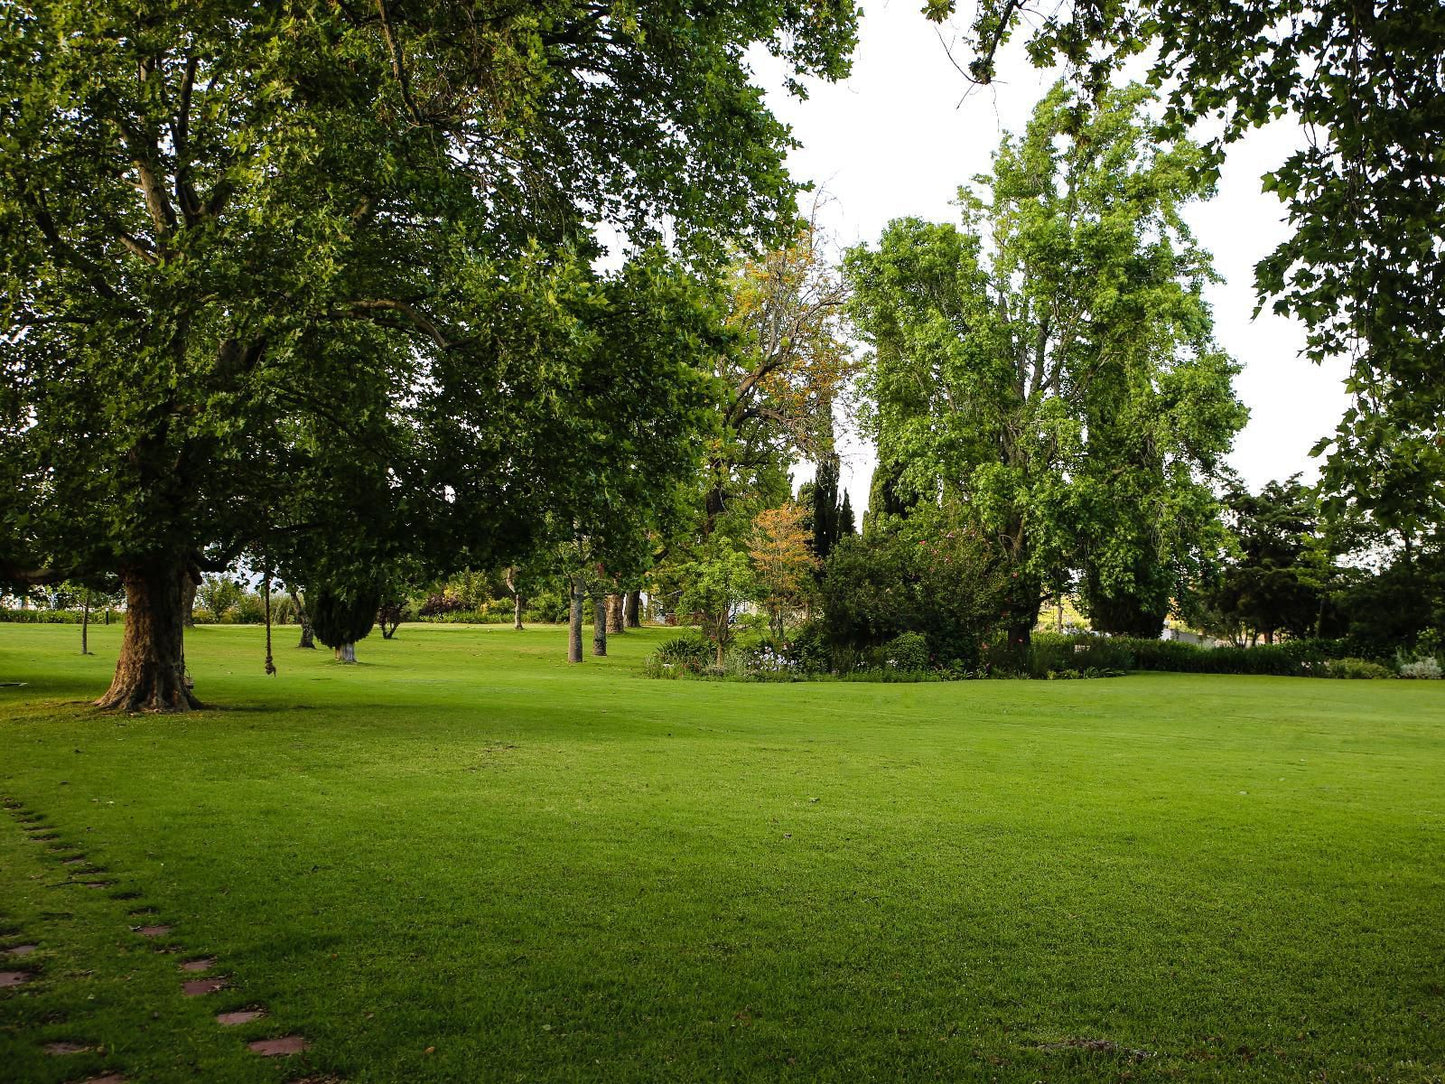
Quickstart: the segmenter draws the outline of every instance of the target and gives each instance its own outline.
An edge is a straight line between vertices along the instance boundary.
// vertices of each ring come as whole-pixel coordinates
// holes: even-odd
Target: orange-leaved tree
[[[782,506],[762,511],[754,518],[750,554],[761,601],[767,610],[773,636],[781,641],[784,633],[784,617],[788,607],[801,605],[814,583],[812,574],[818,562],[809,545],[809,533],[804,526],[805,509],[795,501]]]

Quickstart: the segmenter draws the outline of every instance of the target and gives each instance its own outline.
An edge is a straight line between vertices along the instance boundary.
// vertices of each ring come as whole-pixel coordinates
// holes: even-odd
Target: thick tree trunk
[[[594,610],[592,655],[604,658],[607,654],[607,600],[604,593],[597,591],[592,594],[593,608]]]
[[[582,641],[584,589],[582,585],[577,579],[570,580],[570,603],[568,663],[579,663],[583,661]]]
[[[185,673],[183,638],[183,581],[191,580],[188,571],[180,564],[160,564],[122,570],[122,579],[128,600],[122,646],[111,686],[104,696],[95,702],[97,707],[110,710],[172,712],[186,711],[201,706],[188,688]]]
[[[625,597],[624,608],[624,625],[629,628],[641,628],[641,593],[638,589],[627,593]]]
[[[611,634],[620,634],[625,632],[625,627],[623,611],[624,605],[624,596],[620,594],[609,594],[606,598],[606,633]]]
[[[300,628],[300,638],[297,648],[315,649],[314,635],[308,614],[298,594],[295,589],[288,589],[288,593],[293,603]]]
[[[334,655],[336,660],[345,664],[356,664],[355,643],[346,643],[338,646],[334,649]]]

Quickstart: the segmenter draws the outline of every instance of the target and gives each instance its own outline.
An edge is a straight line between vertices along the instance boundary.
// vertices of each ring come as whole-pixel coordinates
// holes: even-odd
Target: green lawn
[[[293,648],[294,629],[278,631],[278,678],[262,677],[260,629],[203,626],[187,639],[199,695],[219,708],[187,717],[100,717],[84,705],[106,687],[120,630],[94,630],[95,657],[78,657],[78,628],[0,625],[0,680],[30,683],[0,690],[0,792],[45,818],[71,852],[29,839],[17,815],[0,815],[0,946],[37,941],[33,983],[0,993],[0,1080],[58,1082],[116,1070],[133,1082],[576,1080],[1440,1080],[1445,1071],[1445,686],[1428,683],[1141,675],[1102,681],[759,685],[645,681],[638,666],[662,630],[616,637],[613,658],[567,667],[563,631],[403,626],[397,641],[365,640],[353,669]],[[230,988],[183,999],[177,961],[212,953]],[[240,1041],[294,1032],[312,1045],[297,1058],[261,1060]],[[116,883],[99,891],[68,882],[87,875],[60,860],[81,850]],[[258,1003],[271,1015],[241,1028],[221,1029],[211,1015]],[[170,955],[128,930],[141,920],[173,924]],[[60,1057],[40,1052],[52,1040],[104,1048]]]

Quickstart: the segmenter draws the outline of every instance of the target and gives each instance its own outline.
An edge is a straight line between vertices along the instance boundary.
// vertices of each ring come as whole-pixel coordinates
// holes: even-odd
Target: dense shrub
[[[1328,661],[1325,665],[1325,675],[1332,678],[1353,679],[1367,679],[1390,678],[1396,676],[1390,669],[1376,662],[1359,658],[1345,658]]]
[[[644,663],[644,669],[648,676],[659,677],[676,677],[688,674],[701,674],[715,663],[715,649],[709,642],[696,635],[676,637],[663,643],[647,657]]]
[[[884,655],[887,666],[891,669],[903,672],[919,672],[932,668],[928,643],[924,636],[915,632],[904,632],[884,646]]]
[[[524,611],[524,621],[557,624],[566,623],[569,619],[570,601],[562,593],[555,591],[544,591],[526,599]]]
[[[1424,658],[1400,662],[1398,669],[1398,673],[1401,678],[1414,679],[1437,680],[1442,679],[1442,669],[1438,660],[1431,655]]]
[[[1090,670],[1102,675],[1104,671],[1125,672],[1134,668],[1135,653],[1132,646],[1138,643],[1150,644],[1154,642],[1088,635],[1062,635],[1051,633],[1035,633],[1025,651],[1005,643],[990,644],[984,654],[984,668],[987,674],[1001,676],[1012,674],[1041,678],[1063,675],[1078,676]]]
[[[924,636],[930,658],[971,668],[978,666],[980,645],[1006,617],[1010,581],[1003,571],[1002,556],[977,533],[921,511],[890,530],[876,529],[866,536],[841,540],[828,560],[822,590],[825,628],[834,647],[858,652],[882,647],[906,632]]]
[[[81,611],[42,609],[16,609],[0,608],[0,623],[37,624],[80,624],[82,620]],[[91,622],[103,619],[103,611],[92,611]]]
[[[1026,669],[1031,676],[1044,677],[1051,671],[1070,669],[1125,670],[1252,675],[1301,676],[1326,674],[1330,661],[1347,657],[1351,643],[1346,640],[1298,640],[1252,647],[1206,647],[1187,643],[1140,638],[1105,637],[1086,635],[1069,636],[1041,633],[1032,638],[1026,666],[1020,666],[1016,655],[1005,648],[995,648],[985,654],[991,670]]]
[[[1134,669],[1181,672],[1288,676],[1309,672],[1303,659],[1284,645],[1261,645],[1251,648],[1222,647],[1210,648],[1176,642],[1136,640],[1130,642],[1134,656]]]
[[[832,667],[832,652],[822,625],[816,622],[809,622],[796,630],[788,641],[784,650],[800,672],[810,674],[827,673]]]
[[[469,611],[474,612],[474,608],[469,606],[463,599],[452,595],[444,594],[434,594],[426,598],[418,608],[417,612],[420,617],[429,618],[460,613]]]

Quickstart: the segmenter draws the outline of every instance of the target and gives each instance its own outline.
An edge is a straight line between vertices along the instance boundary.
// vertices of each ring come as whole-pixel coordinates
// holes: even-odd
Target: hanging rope
[[[265,669],[266,675],[275,675],[277,670],[274,664],[272,651],[271,606],[271,582],[269,572],[269,565],[263,569],[263,587],[265,611],[266,640]]]

